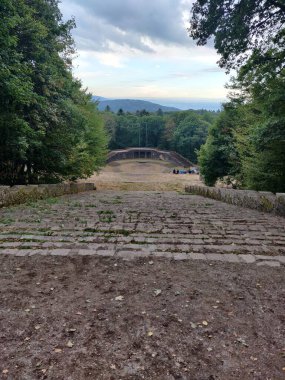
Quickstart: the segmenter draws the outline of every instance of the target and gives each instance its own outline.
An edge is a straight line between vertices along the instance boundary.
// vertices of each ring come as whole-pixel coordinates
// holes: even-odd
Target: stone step
[[[61,197],[55,204],[50,205],[43,201],[32,205],[0,209],[0,253],[8,252],[16,254],[58,254],[96,254],[126,257],[155,256],[184,259],[202,257],[221,260],[226,257],[233,262],[241,262],[245,256],[249,262],[259,256],[271,257],[285,255],[285,219],[256,211],[245,209],[196,196],[182,195],[174,192],[100,192]]]

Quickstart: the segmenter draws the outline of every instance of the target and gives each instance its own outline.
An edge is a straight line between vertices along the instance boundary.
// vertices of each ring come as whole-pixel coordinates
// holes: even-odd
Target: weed
[[[53,232],[52,231],[48,231],[42,234],[45,236],[52,236],[53,234]]]
[[[33,219],[29,220],[31,219],[27,220],[29,219],[26,220],[30,223],[41,223],[41,219],[37,218],[39,219]]]
[[[98,211],[99,216],[100,215],[105,215],[103,214],[107,215],[111,215],[115,213],[111,210],[106,210],[104,211]]]
[[[50,205],[57,204],[59,202],[59,198],[53,197],[49,197],[51,198],[46,198],[44,201],[44,203],[46,203]]]
[[[121,200],[115,199],[110,202],[113,204],[122,204],[123,202]]]
[[[191,193],[183,191],[178,191],[176,192],[180,195],[193,195]]]
[[[26,203],[27,206],[33,208],[37,208],[38,207],[38,203],[33,201],[30,201]]]
[[[9,225],[10,225],[16,221],[11,218],[8,217],[4,218],[6,217],[0,219],[0,224]]]
[[[70,205],[72,207],[82,207],[82,204],[79,202],[71,202]]]
[[[115,220],[115,216],[107,215],[109,216],[100,217],[100,222],[110,223],[113,222],[114,218]]]

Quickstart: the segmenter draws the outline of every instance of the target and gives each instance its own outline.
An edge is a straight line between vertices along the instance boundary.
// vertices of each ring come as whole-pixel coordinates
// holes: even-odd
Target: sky
[[[192,0],[61,0],[60,8],[65,20],[74,16],[77,26],[73,33],[77,50],[77,56],[74,60],[74,75],[81,80],[84,87],[88,87],[89,91],[94,95],[110,98],[130,98],[156,100],[164,100],[164,103],[173,104],[173,100],[181,103],[196,99],[207,99],[213,101],[220,101],[226,98],[227,91],[224,87],[229,78],[217,64],[219,58],[211,44],[198,48],[195,43],[188,35],[187,29],[189,23]]]

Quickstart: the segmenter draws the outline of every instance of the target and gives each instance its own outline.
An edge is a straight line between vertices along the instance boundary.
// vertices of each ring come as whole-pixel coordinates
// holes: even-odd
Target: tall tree
[[[51,181],[86,176],[92,170],[98,169],[96,157],[92,160],[85,160],[85,164],[74,170],[71,164],[77,154],[83,157],[82,152],[88,155],[87,142],[95,128],[102,137],[98,139],[100,155],[104,156],[106,141],[103,136],[103,127],[98,118],[95,123],[96,109],[90,110],[91,97],[81,90],[81,84],[73,78],[71,73],[72,55],[74,51],[73,41],[71,37],[71,30],[75,25],[73,19],[63,23],[57,0],[3,0],[0,5],[1,26],[0,31],[0,138],[0,182],[11,184],[44,181]],[[93,166],[88,167],[91,161]]]
[[[190,111],[188,116],[179,123],[174,133],[174,149],[181,154],[189,159],[193,162],[197,163],[197,152],[205,141],[207,136],[208,129],[210,126],[210,124],[202,119],[202,117],[198,114]]]

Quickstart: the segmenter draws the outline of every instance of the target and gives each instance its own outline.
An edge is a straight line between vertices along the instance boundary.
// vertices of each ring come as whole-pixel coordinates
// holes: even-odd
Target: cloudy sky
[[[225,99],[226,93],[224,86],[228,79],[224,72],[217,65],[218,56],[210,45],[206,47],[197,47],[193,41],[188,37],[187,30],[190,14],[192,0],[62,0],[60,7],[65,19],[75,16],[77,29],[73,32],[78,52],[78,56],[74,62],[74,73],[93,94],[111,98],[179,99],[183,100],[204,98],[216,100]]]

